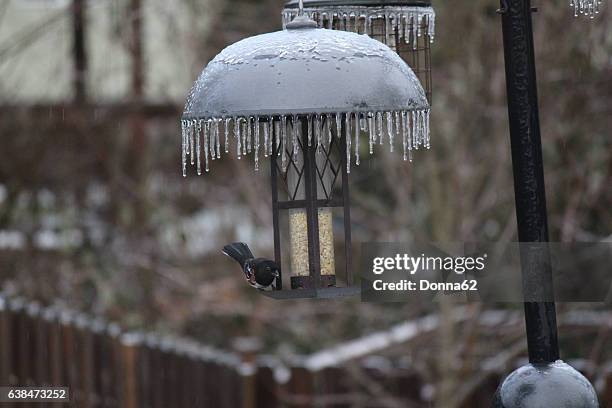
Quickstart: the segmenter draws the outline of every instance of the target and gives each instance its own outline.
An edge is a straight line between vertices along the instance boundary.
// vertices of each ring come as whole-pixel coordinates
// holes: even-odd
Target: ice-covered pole
[[[549,240],[542,153],[539,119],[531,2],[530,0],[501,0],[501,8],[506,76],[508,105],[518,233],[521,247],[521,260],[526,328],[530,364],[520,368],[508,376],[500,386],[493,402],[495,408],[561,407],[584,408],[598,407],[597,397],[593,388],[586,378],[559,359],[557,327],[550,253],[546,244]]]
[[[519,241],[523,243],[545,243],[549,241],[541,140],[540,132],[536,75],[530,0],[502,0],[502,19],[506,72],[507,91],[517,220]],[[530,362],[535,363],[553,362],[559,358],[555,304],[545,300],[552,300],[553,286],[549,254],[533,251],[539,259],[531,259],[531,254],[521,251],[521,258],[524,289],[531,290],[537,289],[538,293],[532,293],[532,301],[525,302],[525,314]]]

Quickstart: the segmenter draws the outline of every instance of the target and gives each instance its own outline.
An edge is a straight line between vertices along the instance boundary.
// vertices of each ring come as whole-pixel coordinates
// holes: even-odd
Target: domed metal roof
[[[245,39],[228,47],[212,60],[197,80],[188,97],[183,117],[187,119],[243,116],[386,111],[427,109],[428,103],[423,89],[415,74],[401,58],[385,45],[368,37],[347,32],[308,28],[300,28],[265,34]]]
[[[272,132],[279,126],[279,138],[285,144],[289,131],[295,147],[300,127],[294,125],[300,120],[307,119],[318,144],[322,143],[323,132],[330,141],[334,131],[340,136],[341,121],[348,121],[345,130],[348,150],[353,136],[357,139],[360,131],[369,132],[371,146],[377,137],[382,142],[385,130],[391,144],[395,136],[404,137],[404,150],[429,145],[428,129],[429,105],[423,88],[410,67],[387,46],[366,36],[348,32],[317,29],[315,22],[301,15],[282,31],[251,37],[229,46],[211,61],[198,78],[189,94],[183,115],[183,170],[185,174],[188,155],[192,164],[197,164],[199,174],[202,151],[206,170],[209,165],[208,160],[220,157],[220,139],[224,138],[227,153],[230,135],[235,137],[238,158],[253,151],[257,169],[260,146],[260,130],[264,135],[263,151],[266,156],[272,152]]]

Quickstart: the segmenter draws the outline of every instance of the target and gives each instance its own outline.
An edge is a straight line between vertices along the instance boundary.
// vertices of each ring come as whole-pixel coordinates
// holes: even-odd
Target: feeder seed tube
[[[305,209],[294,209],[289,211],[289,221],[291,256],[291,267],[293,276],[309,276],[308,237],[307,214]],[[332,212],[330,208],[320,208],[318,211],[320,258],[321,275],[335,275],[334,237],[333,233]]]

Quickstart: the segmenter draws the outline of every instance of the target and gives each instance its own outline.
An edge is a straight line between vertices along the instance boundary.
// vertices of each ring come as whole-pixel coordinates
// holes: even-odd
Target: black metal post
[[[310,280],[313,288],[320,288],[322,284],[321,280],[320,259],[319,225],[318,218],[318,204],[316,164],[316,145],[308,146],[308,118],[302,118],[302,142],[304,153],[304,161],[305,193],[307,217],[309,266]]]
[[[559,361],[559,353],[552,273],[548,243],[548,229],[541,139],[540,135],[533,33],[531,16],[533,11],[530,0],[501,0],[501,6],[506,74],[516,208],[520,249],[526,326],[530,364],[518,368],[502,382],[493,400],[493,407],[497,408],[546,406],[551,407],[594,408],[598,405],[596,391],[586,378],[570,366]]]
[[[532,21],[531,17],[532,11],[530,0],[502,0],[501,7],[505,60],[508,103],[517,219],[519,240],[522,246],[521,259],[524,289],[536,296],[538,301],[526,301],[524,306],[528,342],[529,358],[531,363],[550,363],[559,359],[555,304],[552,300],[553,288],[552,274],[550,266],[550,256],[545,246],[535,245],[530,248],[528,243],[548,243],[548,230],[541,139],[540,134]]]

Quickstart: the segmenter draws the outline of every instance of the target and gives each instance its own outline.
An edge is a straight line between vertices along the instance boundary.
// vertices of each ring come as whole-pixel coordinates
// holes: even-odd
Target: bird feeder
[[[589,17],[592,19],[600,12],[600,6],[603,1],[601,0],[570,0],[570,5],[574,10],[574,16],[577,17],[581,15]]]
[[[275,291],[266,294],[277,298],[300,297],[334,297],[352,293],[350,206],[348,181],[352,165],[359,165],[364,151],[373,153],[377,145],[388,144],[393,152],[395,145],[401,145],[405,160],[410,160],[413,150],[429,146],[429,104],[419,80],[407,64],[387,46],[368,37],[349,32],[319,29],[314,21],[302,15],[286,25],[285,30],[248,38],[226,48],[209,63],[195,83],[188,97],[182,120],[182,155],[184,176],[190,163],[198,172],[209,171],[212,161],[220,158],[222,152],[234,152],[238,160],[252,155],[256,172],[260,167],[260,155],[270,159],[275,261],[282,266],[283,247],[289,248],[290,290],[282,290],[282,276],[277,279]],[[335,238],[342,234],[345,272],[337,278]],[[282,233],[288,230],[288,238]]]
[[[431,5],[431,0],[305,0],[305,14],[317,22],[318,26],[323,28],[355,32],[361,34],[365,34],[384,43],[397,52],[409,65],[417,75],[426,91],[429,100],[431,101],[432,84],[431,75],[431,44],[434,40],[435,32],[435,12]],[[282,14],[283,27],[293,20],[298,14],[298,0],[288,0]]]

